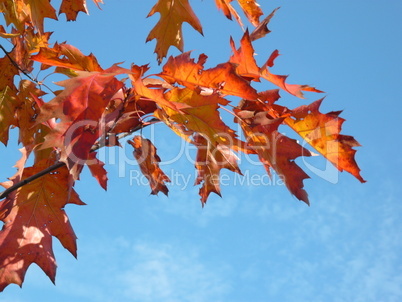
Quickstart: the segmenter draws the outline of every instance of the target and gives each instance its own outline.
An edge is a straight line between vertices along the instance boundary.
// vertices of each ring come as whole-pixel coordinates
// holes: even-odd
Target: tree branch
[[[58,161],[52,165],[36,174],[29,177],[15,184],[8,188],[4,191],[0,193],[0,200],[6,198],[10,193],[31,182],[57,169],[65,165],[65,163]],[[151,121],[144,124],[139,125],[131,130],[130,132],[122,133],[116,136],[116,139],[119,140],[139,130],[140,130],[146,126],[153,124],[160,120],[152,119]],[[100,148],[105,147],[105,143],[97,143],[91,148],[90,152],[94,152]]]
[[[33,82],[40,86],[43,86],[47,88],[50,92],[54,94],[54,92],[51,88],[34,78],[30,75],[18,65],[10,55],[8,51],[0,44],[0,48],[5,54],[15,68],[16,68],[21,72],[29,79]]]
[[[45,169],[36,174],[29,177],[15,184],[7,189],[1,193],[0,194],[0,199],[6,198],[10,193],[27,184],[51,172],[65,165],[65,163],[59,161]]]

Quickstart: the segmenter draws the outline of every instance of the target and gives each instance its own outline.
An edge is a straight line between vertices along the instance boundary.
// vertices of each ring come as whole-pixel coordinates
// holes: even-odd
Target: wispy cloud
[[[202,302],[203,301],[221,301],[231,286],[224,277],[224,268],[215,267],[207,264],[205,260],[200,259],[196,250],[172,245],[173,244],[152,244],[145,242],[134,244],[133,251],[133,257],[137,260],[133,264],[125,269],[118,277],[124,290],[123,292],[127,300],[131,298],[135,301],[165,301],[169,302],[182,301]]]
[[[177,302],[188,301],[194,302],[225,301],[224,297],[231,289],[230,279],[225,277],[229,268],[224,265],[218,265],[200,257],[197,247],[187,245],[181,242],[171,243],[154,243],[147,241],[137,241],[133,242],[121,237],[111,241],[110,248],[101,250],[92,245],[86,252],[97,254],[92,263],[89,257],[79,261],[86,261],[85,266],[90,267],[90,272],[86,271],[89,278],[93,277],[92,282],[82,283],[76,282],[72,275],[68,278],[62,277],[58,287],[64,294],[68,293],[74,296],[76,301],[100,301],[104,302],[135,301],[143,302],[152,301]],[[102,263],[96,263],[101,259]]]

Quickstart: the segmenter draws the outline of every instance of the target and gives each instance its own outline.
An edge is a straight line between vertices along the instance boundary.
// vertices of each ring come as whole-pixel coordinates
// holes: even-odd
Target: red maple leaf
[[[54,283],[56,270],[56,264],[52,247],[52,237],[58,238],[61,244],[76,257],[76,238],[67,216],[64,211],[65,205],[69,203],[80,205],[84,204],[73,189],[68,190],[69,175],[68,170],[64,167],[33,181],[10,194],[7,199],[0,203],[0,219],[5,223],[0,233],[0,241],[2,245],[0,252],[0,292],[10,283],[22,284],[27,269],[32,263],[36,263],[50,278]],[[24,169],[21,181],[41,171],[49,165],[46,160],[38,163],[33,167]],[[20,181],[19,177],[13,179],[14,183]]]

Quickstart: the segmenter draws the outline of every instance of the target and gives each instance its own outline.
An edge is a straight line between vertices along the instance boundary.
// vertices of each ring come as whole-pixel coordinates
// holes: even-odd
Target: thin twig
[[[40,86],[43,86],[48,89],[51,93],[55,94],[53,90],[45,84],[39,81],[35,78],[34,78],[19,66],[10,55],[8,51],[0,44],[0,48],[5,54],[15,68],[21,72],[29,79],[33,82]]]
[[[36,83],[38,83],[38,81],[30,76],[30,75],[19,66],[10,55],[8,51],[0,44],[0,47],[8,58],[14,67],[18,69],[20,71],[27,77],[32,81]]]

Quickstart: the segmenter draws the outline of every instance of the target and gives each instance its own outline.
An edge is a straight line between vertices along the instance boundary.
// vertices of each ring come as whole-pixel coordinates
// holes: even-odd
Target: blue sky
[[[138,167],[127,160],[131,149],[109,150],[100,153],[108,163],[109,178],[108,191],[104,192],[86,171],[76,188],[86,206],[70,206],[66,209],[78,238],[78,261],[54,240],[58,269],[55,287],[36,265],[30,266],[22,290],[13,284],[0,294],[0,301],[8,302],[55,301],[97,302],[132,301],[202,302],[206,301],[259,302],[282,301],[389,302],[402,300],[402,264],[401,141],[399,137],[402,108],[400,95],[402,59],[401,28],[402,2],[393,0],[317,1],[290,0],[286,1],[260,1],[266,13],[281,5],[270,25],[272,33],[255,44],[257,59],[261,64],[276,48],[282,54],[277,60],[273,71],[279,74],[290,74],[289,83],[309,84],[327,92],[321,111],[344,110],[343,134],[352,135],[364,146],[358,149],[357,160],[368,183],[362,184],[347,173],[339,174],[318,158],[308,159],[306,171],[312,178],[304,183],[310,197],[311,207],[295,199],[275,177],[270,186],[261,166],[250,163],[247,158],[241,158],[241,170],[250,176],[242,183],[240,178],[234,175],[222,185],[222,198],[212,195],[203,209],[200,204],[197,187],[192,186],[195,173],[191,158],[181,151],[187,148],[163,124],[144,130],[143,134],[153,140],[163,161],[161,168],[174,180],[168,196],[151,196],[149,186],[139,184]],[[103,68],[124,60],[122,65],[151,63],[153,72],[158,72],[155,55],[151,55],[156,42],[144,43],[147,33],[157,21],[157,16],[144,19],[155,1],[106,1],[100,12],[89,2],[90,16],[81,14],[77,23],[48,21],[48,30],[54,30],[53,41],[66,41],[87,53],[94,52]],[[209,57],[206,66],[210,67],[227,60],[230,55],[229,35],[238,43],[242,33],[237,24],[226,20],[211,1],[191,1],[204,27],[204,38],[185,24],[185,50],[193,50],[194,57],[204,51]],[[10,142],[8,149],[1,145],[0,181],[14,174],[13,165],[18,158],[16,142]],[[307,93],[305,101],[281,92],[283,104],[292,108],[319,99],[321,95]],[[258,89],[274,88],[268,83],[263,83]],[[313,167],[326,173],[315,173]],[[291,134],[290,130],[283,128],[285,134]],[[190,176],[189,185],[183,182]]]

